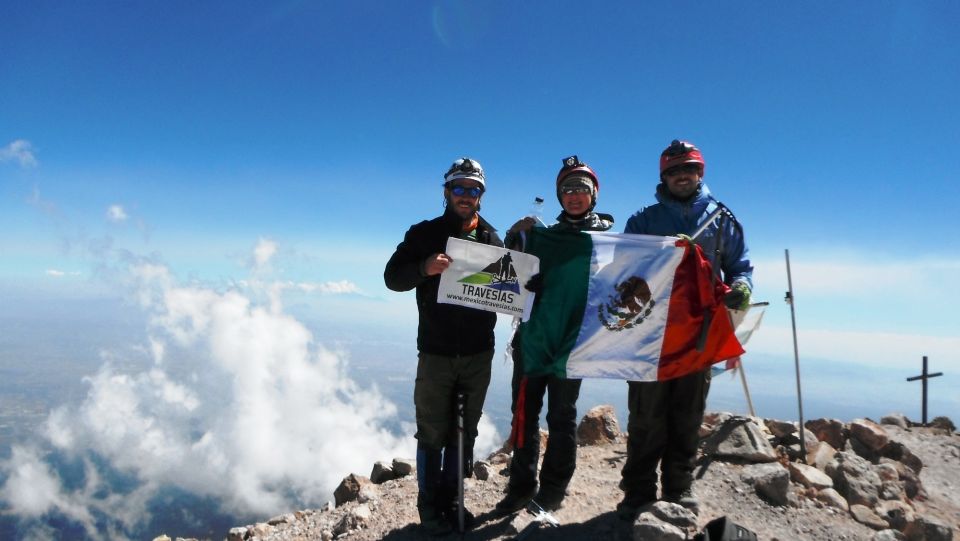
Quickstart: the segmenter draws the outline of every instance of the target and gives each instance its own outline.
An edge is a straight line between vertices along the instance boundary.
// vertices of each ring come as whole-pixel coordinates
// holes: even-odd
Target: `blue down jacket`
[[[664,184],[658,185],[656,195],[657,203],[643,208],[628,219],[624,233],[670,236],[681,234],[692,235],[697,229],[717,207],[717,201],[711,194],[707,186],[702,183],[698,191],[689,201],[678,201],[670,195]],[[738,221],[728,218],[724,220],[723,240],[720,266],[724,282],[729,285],[737,281],[744,281],[753,290],[752,277],[753,268],[750,262],[742,228]],[[695,240],[714,267],[715,250],[718,238],[719,218]]]

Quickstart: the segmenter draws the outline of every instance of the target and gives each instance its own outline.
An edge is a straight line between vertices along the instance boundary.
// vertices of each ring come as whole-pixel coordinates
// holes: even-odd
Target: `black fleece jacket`
[[[437,299],[440,275],[424,276],[421,266],[428,255],[445,252],[448,237],[459,237],[463,222],[461,218],[448,209],[442,216],[411,226],[386,265],[384,273],[385,286],[394,291],[408,291],[415,288],[419,317],[417,345],[420,352],[448,356],[470,355],[493,349],[494,345],[494,328],[497,318],[496,313],[448,304],[438,304]],[[476,230],[476,242],[502,247],[503,243],[492,226],[481,217]]]

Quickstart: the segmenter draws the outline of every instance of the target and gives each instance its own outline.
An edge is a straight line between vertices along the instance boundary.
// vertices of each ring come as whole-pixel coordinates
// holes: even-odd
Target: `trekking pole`
[[[457,421],[458,473],[458,530],[461,535],[465,533],[464,485],[464,422],[466,398],[465,393],[457,391],[456,399]]]
[[[725,208],[722,204],[718,204],[718,209],[708,217],[707,222],[695,233],[698,235],[706,229],[706,225],[713,222],[719,214],[720,216],[712,266],[714,276],[717,280],[721,280],[720,269],[720,258],[722,254],[724,236],[723,231],[727,215],[723,212]],[[704,313],[704,319],[700,335],[698,339],[696,350],[701,353],[704,350],[710,327],[712,323],[713,311],[708,311]]]
[[[785,254],[788,283],[788,290],[785,297],[786,302],[790,305],[795,361],[796,381],[798,402],[799,418],[799,433],[801,457],[801,463],[807,464],[807,458],[805,443],[805,430],[803,416],[801,386],[799,360],[795,313],[790,262],[789,255],[789,250],[785,249]]]

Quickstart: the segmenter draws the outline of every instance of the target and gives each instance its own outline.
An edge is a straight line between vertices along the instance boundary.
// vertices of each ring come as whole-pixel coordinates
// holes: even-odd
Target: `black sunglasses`
[[[670,176],[688,173],[695,173],[699,174],[701,170],[701,166],[696,163],[689,163],[670,168],[663,173],[664,176]]]

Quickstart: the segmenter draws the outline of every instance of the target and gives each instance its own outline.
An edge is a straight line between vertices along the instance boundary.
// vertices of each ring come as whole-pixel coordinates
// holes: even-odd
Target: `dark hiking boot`
[[[551,491],[540,490],[533,500],[543,511],[552,512],[559,510],[562,506],[565,495],[563,492],[558,493]]]
[[[630,494],[626,494],[623,500],[617,504],[616,510],[618,518],[623,521],[634,522],[645,508],[656,501],[655,499],[640,497]]]
[[[508,492],[502,500],[496,504],[495,512],[501,515],[509,514],[525,508],[537,493],[536,486],[528,491],[517,491],[508,489]]]
[[[448,509],[446,516],[448,522],[452,530],[453,531],[461,533],[472,530],[476,525],[476,520],[474,515],[464,506],[464,528],[462,532],[460,531],[459,522],[459,506],[455,499],[452,504]]]
[[[436,536],[446,535],[454,531],[449,522],[443,514],[439,512],[433,503],[427,503],[418,501],[418,510],[421,526],[427,535]]]
[[[687,509],[696,515],[699,515],[699,501],[693,493],[692,489],[687,489],[678,494],[668,494],[663,497],[663,500],[669,502],[678,504]]]

